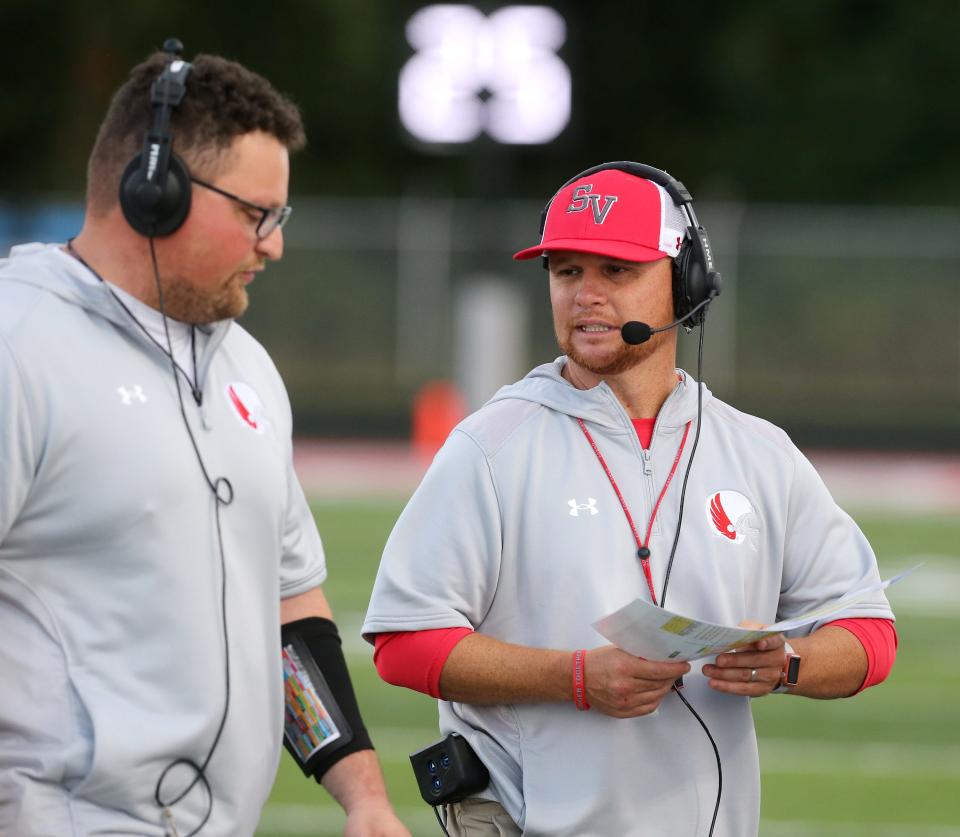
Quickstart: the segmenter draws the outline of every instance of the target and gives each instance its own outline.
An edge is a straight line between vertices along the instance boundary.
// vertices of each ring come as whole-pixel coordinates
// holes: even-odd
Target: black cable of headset
[[[722,768],[721,759],[718,747],[710,731],[705,722],[678,688],[674,685],[673,690],[701,726],[708,738],[713,749],[717,764],[718,782],[717,796],[709,830],[708,835],[712,837],[718,815],[722,793]]]
[[[221,588],[221,610],[225,658],[225,691],[224,708],[214,739],[202,764],[198,765],[191,759],[179,758],[172,761],[164,768],[155,787],[154,798],[157,805],[163,809],[167,809],[184,798],[199,782],[206,791],[208,803],[206,811],[199,825],[185,837],[192,837],[202,829],[211,817],[214,803],[213,793],[205,772],[220,741],[226,724],[230,702],[230,660],[227,615],[226,568],[220,514],[220,505],[230,505],[234,498],[232,486],[227,478],[221,477],[211,481],[187,417],[177,367],[174,358],[154,242],[154,238],[149,236],[149,243],[154,275],[158,293],[158,302],[168,346],[168,353],[171,360],[180,412],[186,429],[205,480],[215,498],[215,515],[222,583]],[[196,773],[195,777],[179,795],[165,803],[161,798],[162,783],[171,769],[182,764],[188,766]],[[193,387],[199,392],[199,383],[195,366]],[[220,486],[224,486],[227,492],[221,497]]]
[[[681,491],[677,523],[660,598],[660,606],[665,607],[668,586],[680,536],[683,516],[686,490],[690,473],[699,441],[702,422],[702,391],[703,351],[705,318],[699,325],[698,359],[697,368],[697,424],[693,443],[684,476]]]
[[[436,818],[441,829],[446,837],[451,837],[444,823],[439,814],[438,806],[434,805],[432,807]]]
[[[158,302],[168,345],[168,352],[174,372],[178,401],[182,418],[206,483],[216,498],[218,504],[229,505],[233,502],[233,493],[232,486],[227,478],[220,477],[215,480],[211,479],[203,462],[198,446],[187,417],[179,377],[176,373],[177,369],[172,350],[172,344],[161,285],[159,271],[154,244],[152,236],[149,240],[152,260],[158,294]],[[221,497],[219,489],[219,485],[225,485],[228,493]],[[194,373],[194,387],[199,388],[196,367]]]
[[[686,489],[692,465],[699,441],[702,421],[703,357],[704,329],[705,319],[699,323],[698,357],[697,366],[697,425],[694,440],[682,483],[678,516],[675,534],[665,574],[664,582],[660,598],[660,606],[665,607],[668,584],[678,544],[682,524]],[[718,815],[722,794],[722,762],[717,744],[705,722],[675,684],[672,689],[704,730],[713,749],[717,764],[718,784],[716,800],[708,836],[712,837]]]

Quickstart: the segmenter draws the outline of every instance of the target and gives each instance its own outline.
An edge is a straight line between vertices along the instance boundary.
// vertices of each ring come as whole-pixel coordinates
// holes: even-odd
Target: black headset
[[[151,101],[154,113],[154,125],[145,135],[143,150],[128,163],[121,177],[119,192],[120,204],[125,218],[132,228],[143,235],[152,237],[172,234],[183,224],[190,210],[191,198],[191,182],[187,166],[172,150],[172,134],[170,128],[171,111],[180,105],[186,91],[186,80],[193,66],[179,57],[184,47],[178,39],[170,38],[164,42],[163,50],[167,55],[164,69],[151,87]]]
[[[698,221],[692,205],[692,197],[684,185],[666,172],[651,166],[629,161],[615,161],[594,166],[579,173],[564,183],[543,209],[540,222],[540,236],[542,240],[549,210],[553,202],[563,189],[580,179],[604,170],[619,170],[639,178],[647,179],[661,186],[686,216],[689,222],[679,254],[673,260],[673,289],[675,318],[681,319],[706,300],[720,293],[723,284],[720,275],[715,269],[712,249],[706,231]],[[686,320],[691,326],[702,323],[706,313],[707,305]],[[547,260],[545,255],[542,262],[547,268]]]

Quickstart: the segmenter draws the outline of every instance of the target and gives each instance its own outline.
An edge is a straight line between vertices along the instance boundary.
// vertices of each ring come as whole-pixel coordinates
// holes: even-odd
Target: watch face
[[[785,684],[788,686],[795,686],[798,682],[801,658],[799,656],[793,655],[787,658],[785,673]]]

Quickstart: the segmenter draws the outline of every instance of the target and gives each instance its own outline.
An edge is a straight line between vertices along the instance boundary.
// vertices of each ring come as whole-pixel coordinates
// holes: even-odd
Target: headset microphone
[[[682,317],[663,327],[653,328],[646,323],[639,321],[628,321],[621,328],[621,335],[624,342],[630,345],[638,345],[648,341],[654,334],[672,329],[694,316],[712,300],[716,293],[712,293]]]

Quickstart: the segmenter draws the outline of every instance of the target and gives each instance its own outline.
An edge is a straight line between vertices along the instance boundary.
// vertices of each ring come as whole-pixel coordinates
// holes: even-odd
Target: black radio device
[[[453,802],[458,802],[486,788],[489,782],[489,772],[465,739],[457,733],[451,733],[443,739],[409,756],[423,800],[433,806]]]

